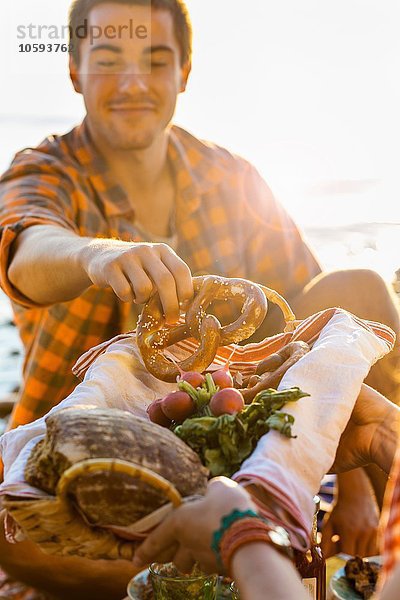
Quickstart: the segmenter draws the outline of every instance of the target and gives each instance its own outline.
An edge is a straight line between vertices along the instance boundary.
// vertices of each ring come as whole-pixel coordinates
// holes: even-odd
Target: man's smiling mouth
[[[154,105],[146,104],[139,104],[131,105],[125,104],[127,105],[117,105],[115,106],[111,105],[110,107],[110,111],[115,112],[143,112],[152,111],[156,110]]]

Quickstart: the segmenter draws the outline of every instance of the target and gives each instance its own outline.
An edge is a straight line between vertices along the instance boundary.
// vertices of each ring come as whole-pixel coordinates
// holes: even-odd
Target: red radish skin
[[[211,374],[211,375],[216,386],[217,386],[221,389],[229,388],[233,388],[234,384],[234,381],[229,369],[230,363],[233,356],[236,350],[236,345],[234,345],[234,348],[231,353],[224,366],[218,370]]]
[[[159,399],[152,402],[147,408],[147,413],[149,417],[150,421],[159,425],[169,428],[171,424],[171,419],[167,418],[163,411],[161,407],[162,399]]]
[[[245,405],[243,397],[239,390],[232,388],[224,388],[217,392],[212,398],[210,402],[210,409],[213,415],[217,417],[226,414],[235,414],[242,411]]]
[[[182,422],[194,413],[196,408],[192,399],[186,392],[180,391],[175,391],[167,395],[161,402],[161,408],[164,414],[167,418],[177,422]]]
[[[233,388],[233,378],[230,372],[228,367],[223,368],[216,371],[211,374],[213,380],[216,386],[218,386],[221,390],[227,388]]]
[[[180,377],[179,377],[178,381],[185,381],[187,382],[195,388],[201,387],[205,381],[205,378],[201,373],[193,371],[189,371],[191,372],[182,372]]]

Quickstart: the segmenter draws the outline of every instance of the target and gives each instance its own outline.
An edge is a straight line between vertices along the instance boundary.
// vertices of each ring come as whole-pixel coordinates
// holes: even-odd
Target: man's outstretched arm
[[[159,291],[167,321],[172,322],[176,321],[179,315],[179,305],[192,297],[193,289],[191,274],[189,268],[168,245],[162,244],[127,242],[118,240],[82,237],[64,228],[50,225],[37,225],[28,228],[19,235],[14,243],[11,261],[8,270],[8,276],[11,283],[21,294],[38,305],[48,305],[71,300],[79,296],[92,284],[102,287],[111,287],[120,300],[127,302],[145,303],[155,291]]]

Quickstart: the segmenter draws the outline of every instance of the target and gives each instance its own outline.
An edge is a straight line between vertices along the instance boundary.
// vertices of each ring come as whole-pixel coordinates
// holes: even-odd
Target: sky
[[[400,222],[400,183],[398,178],[400,134],[400,38],[398,31],[400,4],[397,0],[210,0],[187,0],[195,31],[193,70],[188,90],[180,99],[175,121],[200,137],[212,140],[245,157],[256,165],[276,195],[303,226],[331,226],[355,222],[384,221]],[[35,144],[50,133],[61,133],[79,122],[84,113],[82,101],[73,91],[67,75],[65,55],[18,53],[17,27],[31,23],[61,25],[65,22],[70,0],[15,0],[0,5],[0,66],[3,76],[0,100],[0,171],[5,168],[15,151],[22,147]]]

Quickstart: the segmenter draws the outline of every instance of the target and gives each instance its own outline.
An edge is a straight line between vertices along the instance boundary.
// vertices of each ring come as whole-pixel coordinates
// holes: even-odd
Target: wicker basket
[[[180,494],[172,484],[153,471],[126,461],[114,459],[89,459],[75,464],[64,472],[58,483],[56,496],[51,496],[43,499],[22,500],[7,496],[2,503],[9,513],[30,540],[39,545],[41,549],[47,553],[64,556],[75,555],[92,559],[122,559],[131,560],[133,556],[138,543],[123,540],[107,530],[89,526],[68,499],[68,489],[73,480],[87,473],[112,471],[123,473],[140,480],[162,492],[169,501],[175,506],[181,505],[182,500]]]

